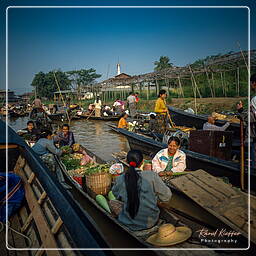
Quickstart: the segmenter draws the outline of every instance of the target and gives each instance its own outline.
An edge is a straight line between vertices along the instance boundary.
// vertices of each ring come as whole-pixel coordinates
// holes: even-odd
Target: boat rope
[[[7,227],[7,231],[9,229],[14,232],[23,237],[28,241],[28,246],[26,246],[30,248],[32,244],[32,240],[27,236],[18,231],[11,227],[10,223],[8,220],[6,225],[5,223],[4,223],[0,221],[0,234],[3,231],[5,226]],[[15,248],[15,247],[9,244],[8,241],[6,241],[9,247],[14,248]]]

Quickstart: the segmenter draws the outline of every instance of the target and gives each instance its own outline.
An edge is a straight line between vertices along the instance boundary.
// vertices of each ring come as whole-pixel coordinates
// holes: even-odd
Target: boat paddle
[[[90,118],[95,111],[95,109],[92,110],[92,111],[86,119],[87,120]]]
[[[244,190],[244,175],[245,171],[244,164],[245,164],[244,157],[244,128],[243,119],[240,115],[240,181],[241,189]]]

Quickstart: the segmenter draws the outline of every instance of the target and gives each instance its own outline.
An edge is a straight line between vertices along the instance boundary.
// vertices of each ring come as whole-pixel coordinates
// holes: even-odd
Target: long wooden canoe
[[[239,164],[209,156],[183,149],[186,154],[187,162],[187,169],[192,170],[202,169],[214,176],[223,177],[227,177],[230,183],[237,187],[241,186],[240,185],[240,166]],[[115,126],[109,126],[112,130],[121,134],[125,136],[129,143],[131,149],[137,149],[142,151],[146,155],[153,157],[156,153],[162,149],[167,147],[167,145],[156,141],[148,137],[136,134],[137,133],[130,132],[124,129],[113,127]],[[246,172],[245,177],[245,184],[248,189],[248,172]],[[255,182],[251,182],[251,190],[254,191],[256,190],[256,186]],[[255,172],[253,174],[251,171],[251,180],[255,180],[256,177]]]
[[[172,107],[168,106],[168,109],[171,116],[172,120],[176,125],[190,127],[194,127],[197,129],[201,129],[203,128],[203,124],[207,122],[207,116],[203,115],[198,115],[186,112],[182,110]],[[233,131],[234,133],[234,138],[239,139],[240,137],[240,124],[236,123],[231,123],[229,127],[228,126],[227,131]],[[227,121],[221,120],[216,120],[216,125],[223,126],[226,122]]]
[[[11,246],[13,250],[23,250],[17,255],[43,255],[54,256],[69,255],[73,256],[78,255],[112,255],[111,251],[87,251],[73,250],[76,248],[109,248],[109,246],[98,229],[96,224],[91,218],[74,200],[70,194],[57,180],[40,159],[12,129],[8,127],[8,144],[6,144],[6,133],[5,135],[6,124],[0,120],[0,161],[1,159],[0,171],[5,173],[6,167],[6,150],[8,150],[8,154],[7,171],[16,173],[22,180],[25,191],[25,199],[21,208],[9,219],[11,228],[6,230],[8,239],[7,243]],[[15,251],[7,251],[5,247],[5,233],[3,230],[0,234],[1,255],[16,255]],[[12,229],[16,230],[22,234],[15,233]],[[51,248],[56,250],[46,250]]]
[[[204,227],[210,230],[216,228],[213,223],[209,222],[213,220],[217,222],[216,226],[228,228],[223,222],[218,222],[218,219],[214,218],[214,216],[210,215],[202,208],[196,206],[202,212],[207,215],[205,216],[208,220],[208,223],[199,220],[176,210],[162,210],[160,218],[166,223],[171,223],[175,225],[186,225],[192,228],[193,232],[192,239],[188,240],[188,241],[178,245],[173,246],[172,248],[191,248],[195,249],[196,248],[200,249],[210,247],[212,246],[216,248],[218,247],[216,243],[213,244],[209,243],[203,243],[199,238],[197,231],[202,229]],[[101,213],[102,218],[112,222],[116,230],[120,230],[120,236],[125,232],[127,239],[131,237],[136,240],[139,245],[139,248],[153,248],[153,246],[147,243],[146,240],[149,235],[156,232],[157,227],[152,230],[144,232],[145,231],[133,232],[123,225],[111,214],[106,211],[97,204],[93,197],[90,196],[78,183],[67,170],[64,164],[58,159],[58,162],[62,169],[67,179],[72,186],[72,187],[76,189],[80,196],[73,196],[81,199],[79,200],[89,206],[89,204]],[[86,150],[90,156],[95,158],[98,163],[106,163],[104,161],[88,150]],[[239,241],[239,246],[247,246],[247,241],[245,237],[240,236]],[[160,255],[173,255],[173,251],[158,251],[157,254]],[[196,252],[190,251],[190,255],[205,255],[196,250]],[[185,252],[181,251],[180,250],[179,255],[187,255]],[[229,248],[233,247],[233,245],[224,246],[223,242],[220,246],[230,247]],[[193,204],[190,199],[190,205],[194,205]]]
[[[83,114],[78,116],[82,117],[81,118],[93,120],[109,121],[118,121],[120,118],[120,116],[100,116],[102,117],[91,116],[88,114]]]

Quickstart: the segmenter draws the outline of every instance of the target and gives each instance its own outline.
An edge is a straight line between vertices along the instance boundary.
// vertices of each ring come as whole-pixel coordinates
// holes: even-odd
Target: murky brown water
[[[125,137],[114,132],[109,128],[108,124],[115,124],[115,122],[111,122],[90,120],[75,120],[77,121],[72,121],[70,125],[75,137],[75,142],[79,143],[106,161],[113,160],[112,153],[123,151],[128,151],[129,147],[128,143]],[[20,129],[25,128],[29,117],[23,117],[21,118],[9,118],[8,121],[9,126],[13,128],[16,131]],[[54,129],[57,129],[57,125],[53,125]]]

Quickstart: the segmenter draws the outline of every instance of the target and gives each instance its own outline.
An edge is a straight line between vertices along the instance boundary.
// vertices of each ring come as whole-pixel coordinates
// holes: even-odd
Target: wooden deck
[[[248,214],[248,194],[244,193],[228,184],[225,183],[219,178],[214,177],[202,170],[199,170],[172,180],[171,181],[172,184],[209,212],[221,220],[232,229],[241,233],[247,237],[248,235],[248,223],[249,219]],[[256,240],[256,225],[255,221],[256,217],[256,198],[250,195],[251,203],[250,211],[251,239],[255,244]]]

